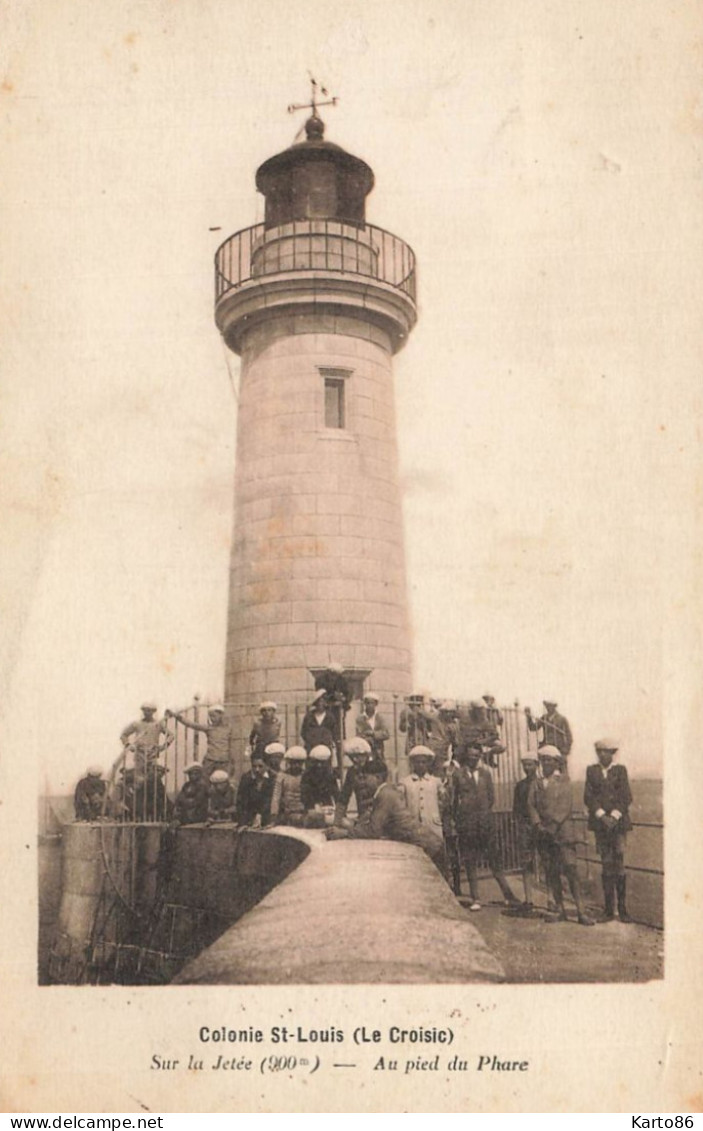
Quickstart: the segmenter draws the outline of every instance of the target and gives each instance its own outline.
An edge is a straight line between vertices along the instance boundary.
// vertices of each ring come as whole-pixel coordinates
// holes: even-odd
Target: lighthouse
[[[241,358],[236,449],[234,530],[231,554],[224,702],[235,717],[262,698],[300,706],[311,696],[315,675],[332,663],[341,664],[355,699],[372,688],[385,712],[410,690],[412,666],[394,404],[393,355],[405,345],[417,318],[415,256],[404,240],[366,221],[366,199],[374,184],[374,173],[364,161],[325,139],[314,88],[304,139],[265,161],[256,172],[256,187],[265,199],[265,221],[235,233],[217,250],[215,320],[228,348]]]

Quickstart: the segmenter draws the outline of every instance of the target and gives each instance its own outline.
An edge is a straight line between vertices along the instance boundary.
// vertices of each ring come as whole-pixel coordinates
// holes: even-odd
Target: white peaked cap
[[[274,754],[285,755],[285,746],[278,742],[274,742],[268,744],[264,749],[264,753],[269,755]]]

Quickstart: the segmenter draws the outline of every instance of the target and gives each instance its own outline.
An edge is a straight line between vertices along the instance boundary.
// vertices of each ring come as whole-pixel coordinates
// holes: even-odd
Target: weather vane
[[[317,109],[321,106],[331,105],[334,106],[339,102],[337,96],[329,97],[329,92],[324,86],[320,86],[314,77],[308,72],[310,78],[311,88],[311,101],[305,104],[290,104],[287,108],[288,112],[292,113],[302,109],[311,109],[313,118],[318,118]],[[328,99],[325,101],[318,101],[318,87],[321,95]]]

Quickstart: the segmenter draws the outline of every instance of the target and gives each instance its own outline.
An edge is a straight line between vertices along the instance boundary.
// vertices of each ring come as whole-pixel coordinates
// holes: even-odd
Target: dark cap
[[[388,769],[387,764],[379,759],[372,759],[364,765],[363,773],[367,775],[377,775],[387,777]]]

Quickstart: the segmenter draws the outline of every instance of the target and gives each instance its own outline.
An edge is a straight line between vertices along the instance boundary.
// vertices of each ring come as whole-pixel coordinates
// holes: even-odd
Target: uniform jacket
[[[277,775],[275,780],[271,806],[271,817],[282,821],[291,816],[300,815],[305,811],[301,796],[301,787],[302,775],[289,774],[284,772]]]
[[[177,797],[175,804],[175,818],[182,824],[206,822],[208,816],[209,786],[204,780],[194,782],[188,780],[182,788]]]
[[[466,766],[460,766],[450,777],[451,809],[458,835],[474,836],[493,828],[492,810],[495,800],[495,794],[492,776],[488,770],[480,765],[472,774]]]
[[[442,836],[442,812],[445,800],[443,783],[435,776],[427,774],[422,777],[414,773],[402,779],[400,783],[401,794],[404,798],[407,808],[421,825],[427,825],[435,831],[438,836]]]
[[[587,766],[584,796],[584,804],[588,812],[588,826],[593,832],[604,828],[595,813],[602,808],[608,816],[614,809],[621,814],[618,826],[612,831],[625,832],[632,828],[629,812],[632,799],[627,770],[623,764],[611,764],[605,774],[600,764]]]
[[[327,806],[336,806],[339,794],[338,782],[332,767],[323,763],[313,764],[307,766],[303,772],[301,780],[301,800],[305,810],[313,809],[316,805]]]
[[[274,785],[274,779],[268,770],[258,779],[250,770],[243,774],[239,784],[236,803],[237,823],[244,825],[250,825],[257,815],[261,815],[261,823],[266,826],[270,821],[270,809]]]
[[[337,719],[331,711],[327,710],[319,721],[315,710],[311,709],[305,714],[301,727],[301,740],[308,753],[317,745],[325,745],[333,751],[337,743],[338,729]]]
[[[531,822],[542,832],[550,834],[558,844],[573,844],[577,839],[572,816],[572,783],[567,775],[556,772],[547,779],[537,778],[533,779],[528,795],[528,808]]]
[[[376,712],[371,719],[363,712],[357,716],[355,727],[357,736],[364,738],[370,744],[375,755],[383,758],[384,744],[390,737],[388,727],[383,717]]]

